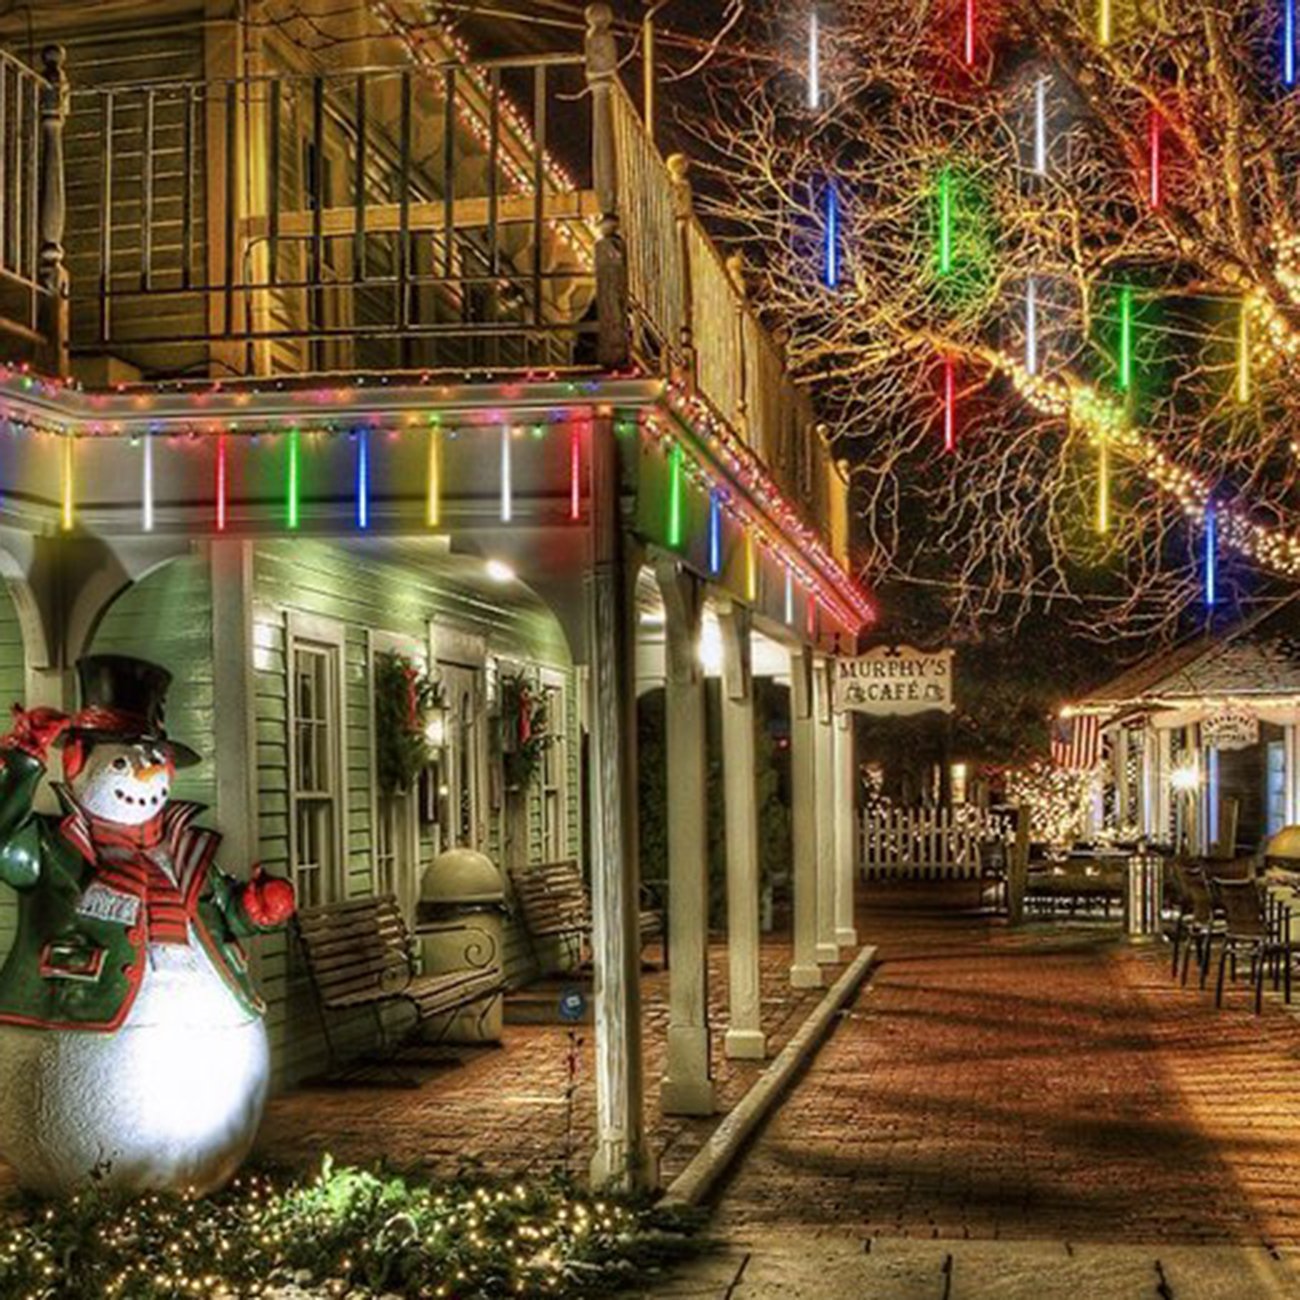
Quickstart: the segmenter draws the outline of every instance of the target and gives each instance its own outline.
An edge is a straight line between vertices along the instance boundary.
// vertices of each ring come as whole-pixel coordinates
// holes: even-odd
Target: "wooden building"
[[[1256,853],[1282,827],[1300,821],[1300,605],[1287,598],[1230,628],[1204,632],[1138,664],[1066,710],[1069,714],[1098,716],[1102,729],[1102,786],[1092,822],[1122,839],[1144,838],[1195,852]]]
[[[386,0],[348,10],[322,0],[68,0],[0,21],[9,51],[0,62],[0,313],[12,362],[0,372],[0,683],[13,699],[71,707],[76,657],[107,648],[151,656],[176,673],[170,728],[211,757],[176,788],[213,806],[230,871],[258,862],[291,876],[308,903],[391,891],[410,909],[424,868],[441,848],[470,845],[513,867],[579,858],[593,889],[599,1182],[631,1185],[653,1179],[643,1144],[633,706],[638,662],[666,682],[672,970],[666,1106],[710,1110],[702,695],[708,673],[722,677],[732,1002],[726,1049],[760,1056],[753,672],[776,674],[792,688],[794,982],[812,986],[853,936],[852,756],[848,725],[830,707],[833,658],[852,653],[872,608],[848,575],[847,482],[779,350],[746,303],[741,266],[724,261],[693,213],[685,160],[662,160],[617,76],[618,52],[607,7],[591,6],[584,48],[477,61],[414,6]],[[392,650],[438,681],[445,715],[431,774],[406,792],[383,793],[376,779],[376,663]],[[288,943],[267,941],[256,955],[270,1003],[277,1080],[285,1087],[321,1065],[322,1047]],[[519,791],[504,781],[495,730],[504,682],[521,680],[547,705],[553,738],[538,780]],[[504,964],[514,984],[534,974],[535,949],[510,926]]]

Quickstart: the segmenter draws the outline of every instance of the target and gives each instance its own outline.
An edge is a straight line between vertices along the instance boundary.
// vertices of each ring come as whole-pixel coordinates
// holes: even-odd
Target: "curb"
[[[703,1201],[738,1155],[746,1140],[778,1103],[795,1074],[815,1052],[828,1031],[834,1016],[859,989],[875,959],[877,949],[874,945],[864,947],[761,1076],[725,1118],[680,1175],[670,1184],[663,1198],[663,1204],[696,1205]]]

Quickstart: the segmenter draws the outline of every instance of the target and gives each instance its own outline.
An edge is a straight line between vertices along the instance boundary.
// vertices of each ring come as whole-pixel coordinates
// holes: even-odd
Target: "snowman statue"
[[[0,743],[0,880],[18,892],[17,938],[0,972],[0,1155],[14,1168],[23,1187],[44,1195],[65,1195],[93,1179],[115,1189],[215,1190],[231,1177],[252,1146],[266,1096],[270,1059],[261,1003],[252,985],[239,939],[285,925],[295,909],[292,885],[255,870],[250,881],[236,881],[214,867],[219,834],[193,825],[201,805],[169,800],[174,771],[199,761],[199,754],[166,734],[163,709],[171,674],[157,665],[126,656],[94,655],[77,663],[83,708],[71,718],[50,709],[14,710],[14,728]],[[66,784],[56,787],[63,815],[36,814],[32,806],[50,744],[61,743]]]

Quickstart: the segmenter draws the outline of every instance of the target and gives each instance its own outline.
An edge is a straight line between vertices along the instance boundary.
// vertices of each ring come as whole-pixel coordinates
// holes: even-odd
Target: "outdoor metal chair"
[[[1181,984],[1186,985],[1191,956],[1195,951],[1199,973],[1199,985],[1203,990],[1207,982],[1213,943],[1216,937],[1221,937],[1224,931],[1223,922],[1216,916],[1214,900],[1207,877],[1201,868],[1189,865],[1183,868],[1183,875],[1191,906],[1191,916],[1187,928],[1187,940],[1184,945],[1181,976]]]
[[[1224,911],[1224,925],[1216,985],[1216,1006],[1222,1006],[1225,971],[1230,967],[1235,981],[1238,953],[1245,953],[1249,959],[1254,992],[1254,1008],[1257,1015],[1261,1011],[1264,978],[1269,961],[1285,956],[1284,973],[1289,993],[1290,981],[1290,954],[1287,945],[1270,926],[1258,883],[1253,879],[1215,877],[1212,881],[1213,894]]]
[[[1170,977],[1176,979],[1179,973],[1180,950],[1185,939],[1190,943],[1190,925],[1193,918],[1193,905],[1186,876],[1190,865],[1184,860],[1170,860],[1165,877],[1167,894],[1166,903],[1172,906],[1174,914],[1170,938],[1172,951]]]

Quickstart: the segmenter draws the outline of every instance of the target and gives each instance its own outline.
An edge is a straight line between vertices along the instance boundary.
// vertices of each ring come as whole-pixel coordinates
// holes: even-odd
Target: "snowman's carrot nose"
[[[160,774],[166,774],[167,769],[165,764],[157,763],[153,763],[136,769],[135,775],[139,779],[146,780]]]

